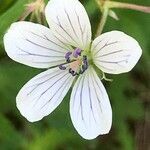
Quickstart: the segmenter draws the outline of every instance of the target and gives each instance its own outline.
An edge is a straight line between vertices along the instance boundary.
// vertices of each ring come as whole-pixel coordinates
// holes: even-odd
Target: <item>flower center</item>
[[[80,48],[76,48],[73,52],[67,52],[64,57],[65,57],[67,65],[68,63],[69,65],[69,73],[73,75],[71,76],[75,76],[77,75],[82,74],[87,70],[88,66],[88,60],[86,55],[82,55],[82,50]],[[62,70],[66,70],[66,67],[62,64],[63,65],[59,65],[59,68]]]

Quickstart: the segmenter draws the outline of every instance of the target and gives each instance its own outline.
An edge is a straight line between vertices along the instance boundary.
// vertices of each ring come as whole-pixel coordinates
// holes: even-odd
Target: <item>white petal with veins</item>
[[[54,66],[65,62],[65,57],[64,59],[65,54],[69,48],[65,46],[65,44],[61,42],[55,37],[53,35],[51,31],[47,27],[37,24],[29,22],[21,21],[22,22],[13,23],[8,31],[5,35],[4,37],[4,41],[5,49],[9,57],[16,61],[26,65],[38,68],[46,68]]]
[[[19,109],[21,113],[28,121],[33,122],[41,120],[44,117],[50,114],[61,102],[67,93],[71,86],[74,79],[71,74],[68,73],[68,70],[63,71],[58,68],[53,68],[55,69],[50,69],[38,75],[32,79],[26,84],[24,86],[20,91],[17,96],[16,101],[17,99],[17,108]]]
[[[89,45],[91,41],[91,27],[89,19],[85,9],[81,3],[77,0],[52,0],[47,4],[45,14],[46,14],[46,18],[48,22],[51,29],[56,36],[65,43],[73,46],[81,48],[83,50],[89,47]]]
[[[92,51],[93,59],[94,62],[96,66],[104,72],[114,74],[118,74],[128,72],[134,67],[139,60],[141,56],[142,52],[141,48],[136,40],[122,32],[118,31],[113,31],[102,34],[93,41],[91,51]]]
[[[73,124],[77,131],[83,138],[88,139],[93,139],[100,135],[105,134],[107,134],[110,130],[112,122],[112,112],[108,96],[106,91],[104,87],[96,73],[93,68],[89,68],[83,75],[79,77],[73,88],[72,95],[71,93],[70,111],[71,117]]]

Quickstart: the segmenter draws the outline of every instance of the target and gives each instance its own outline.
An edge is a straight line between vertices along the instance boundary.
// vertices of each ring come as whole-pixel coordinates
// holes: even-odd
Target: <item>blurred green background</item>
[[[20,88],[30,79],[43,70],[31,68],[17,63],[8,58],[4,50],[3,41],[3,36],[10,24],[18,20],[24,10],[24,4],[28,3],[28,0],[0,0],[0,150],[150,150],[150,106],[150,32],[150,14],[147,14],[130,10],[125,10],[115,9],[115,11],[121,20],[116,21],[109,17],[105,27],[104,32],[114,30],[121,30],[135,38],[140,44],[143,50],[143,55],[141,59],[134,69],[130,73],[118,75],[107,75],[114,80],[112,83],[108,82],[104,82],[109,95],[113,111],[113,126],[111,132],[107,135],[101,136],[95,140],[89,141],[83,139],[78,135],[73,126],[69,114],[69,100],[70,92],[66,97],[61,105],[50,115],[39,122],[35,123],[29,123],[22,117],[16,107],[15,98]],[[97,5],[94,0],[82,0],[83,5],[85,6],[90,18],[93,30],[93,35],[95,32],[101,15]],[[123,0],[127,2],[150,6],[150,0]]]

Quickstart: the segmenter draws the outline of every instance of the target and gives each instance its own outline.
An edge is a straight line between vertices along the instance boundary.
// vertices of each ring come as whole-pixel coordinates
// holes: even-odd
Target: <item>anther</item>
[[[80,48],[76,48],[74,51],[73,56],[76,58],[78,58],[78,56],[81,56],[81,49]]]
[[[83,62],[87,61],[87,56],[84,55],[83,58]]]
[[[86,64],[85,64],[83,65],[82,66],[82,70],[84,71],[88,69],[86,68],[88,68]]]
[[[62,70],[66,70],[66,67],[62,65],[59,65],[59,69]]]
[[[67,57],[66,62],[69,63],[71,62],[69,57],[68,59]]]
[[[70,72],[71,74],[75,72],[70,68],[69,70],[69,74]]]
[[[76,76],[77,74],[75,71],[70,68],[69,71],[69,72],[72,76]]]
[[[82,69],[83,71],[87,70],[88,66],[88,63],[87,56],[84,55],[83,58],[83,62]]]
[[[65,56],[66,59],[70,58],[70,55],[73,53],[71,52],[67,52]]]

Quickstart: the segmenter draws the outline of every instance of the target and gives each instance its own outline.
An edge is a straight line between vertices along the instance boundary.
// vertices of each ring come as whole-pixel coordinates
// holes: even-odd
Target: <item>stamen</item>
[[[85,64],[83,65],[82,66],[82,70],[84,71],[88,69],[86,68],[88,68],[86,64]]]
[[[76,48],[74,51],[73,56],[76,58],[78,58],[78,56],[81,56],[81,49],[80,48]]]
[[[70,74],[71,72],[71,75],[73,70],[70,68],[69,71]]]
[[[66,67],[62,65],[59,65],[59,69],[62,70],[66,70]]]
[[[65,56],[66,59],[70,58],[70,57],[72,53],[73,52],[67,52]]]
[[[70,59],[71,54],[72,56],[72,52],[67,52],[65,56],[66,62],[69,63],[71,62]]]
[[[88,63],[87,56],[84,55],[83,58],[83,63],[82,67],[83,71],[87,70],[88,68]]]
[[[84,64],[87,60],[87,56],[84,55],[83,58],[83,59]]]
[[[66,59],[67,64],[68,63],[72,62],[71,61],[70,58]]]
[[[73,75],[71,76],[75,76],[77,73],[73,70],[70,68],[69,70],[69,74],[70,73]]]
[[[79,75],[84,73],[88,68],[88,60],[86,55],[83,55],[81,58],[81,54],[82,50],[79,48],[77,48],[73,51],[75,52],[67,52],[65,56],[66,61],[69,65],[69,73],[73,76]],[[59,68],[62,70],[66,70],[67,67],[64,66],[64,64],[60,64],[62,65],[59,65]]]

